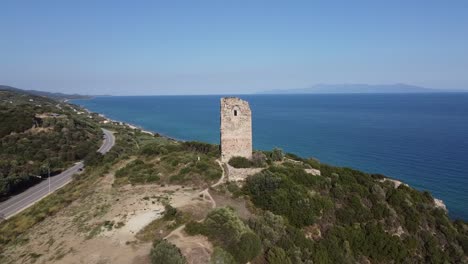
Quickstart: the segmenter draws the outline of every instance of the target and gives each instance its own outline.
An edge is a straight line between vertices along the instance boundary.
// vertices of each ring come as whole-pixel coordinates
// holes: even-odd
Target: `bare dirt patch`
[[[226,163],[226,167],[228,171],[227,176],[228,174],[228,180],[231,181],[244,181],[247,177],[255,174],[260,172],[265,168],[235,168]]]
[[[29,230],[26,234],[27,239],[20,244],[12,245],[5,249],[6,263],[84,263],[88,264],[123,263],[150,263],[149,255],[154,238],[164,238],[179,247],[189,263],[208,263],[214,246],[203,236],[189,236],[184,231],[185,223],[191,220],[201,221],[205,218],[209,211],[218,206],[230,206],[236,209],[242,217],[246,218],[250,215],[243,200],[226,197],[209,188],[203,189],[187,187],[176,185],[122,185],[115,184],[115,172],[136,158],[132,157],[113,166],[93,187],[89,194],[78,199],[53,216],[49,217]],[[165,204],[169,204],[177,209],[180,214],[176,219],[169,220],[163,219]],[[225,179],[224,174],[215,185],[221,185]]]
[[[210,203],[205,202],[198,196],[201,190],[174,186],[162,187],[158,185],[125,186],[118,188],[111,188],[115,171],[127,163],[123,162],[113,167],[109,173],[105,175],[90,194],[83,198],[78,199],[55,215],[47,218],[42,222],[30,229],[26,234],[27,240],[20,244],[9,246],[4,252],[7,263],[84,263],[88,264],[121,263],[149,263],[149,254],[151,247],[151,242],[144,242],[137,239],[136,234],[147,225],[162,215],[164,211],[164,204],[169,203],[175,207],[194,214],[198,218],[203,218],[205,213],[197,212],[197,207],[210,209]]]
[[[211,190],[211,195],[215,201],[217,207],[225,207],[225,206],[233,208],[236,211],[240,218],[245,219],[249,219],[252,215],[252,213],[248,210],[246,200],[241,197],[235,198],[229,196],[223,193]]]
[[[177,246],[190,264],[202,264],[209,263],[210,258],[213,251],[213,245],[209,242],[207,237],[199,235],[193,236],[189,236],[185,234],[181,228],[178,232],[174,232],[166,239],[170,242]]]

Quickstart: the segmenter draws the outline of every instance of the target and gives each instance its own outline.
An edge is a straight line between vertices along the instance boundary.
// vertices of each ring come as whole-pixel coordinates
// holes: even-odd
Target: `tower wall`
[[[221,119],[221,125],[220,129],[221,137],[221,160],[224,162],[228,162],[231,157],[238,156],[244,157],[250,159],[252,156],[252,130],[251,111],[248,102],[235,97],[230,97],[226,98],[221,98],[221,107],[220,111]]]

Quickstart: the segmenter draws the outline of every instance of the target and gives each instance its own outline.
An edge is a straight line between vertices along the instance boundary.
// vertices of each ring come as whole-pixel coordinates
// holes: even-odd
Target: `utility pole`
[[[49,191],[49,195],[51,191],[51,187],[50,174],[50,164],[48,164],[48,179]]]

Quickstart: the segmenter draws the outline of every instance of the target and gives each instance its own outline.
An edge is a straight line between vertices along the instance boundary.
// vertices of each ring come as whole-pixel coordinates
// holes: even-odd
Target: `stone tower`
[[[231,157],[238,156],[244,157],[250,159],[252,156],[252,130],[251,111],[248,102],[235,97],[228,97],[224,98],[221,98],[221,107],[220,111],[221,121],[220,131],[221,147],[221,162],[228,162]]]

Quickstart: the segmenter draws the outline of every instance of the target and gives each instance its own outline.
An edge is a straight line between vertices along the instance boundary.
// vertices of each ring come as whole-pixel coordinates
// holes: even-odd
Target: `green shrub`
[[[160,179],[159,175],[159,171],[155,168],[153,164],[147,163],[139,159],[137,159],[128,164],[123,168],[116,171],[115,176],[119,178],[127,179],[131,184],[143,184],[147,183],[158,182]]]
[[[292,264],[292,262],[287,255],[285,251],[281,248],[277,247],[274,247],[268,251],[266,257],[267,263],[272,264]]]
[[[168,152],[167,147],[166,149],[165,145],[158,143],[154,142],[156,143],[151,143],[146,145],[141,148],[141,154],[148,156],[156,155],[160,155],[167,154]]]
[[[285,155],[284,154],[282,150],[283,149],[278,148],[274,148],[272,152],[271,151],[271,156],[270,158],[274,161],[281,161],[283,160]]]
[[[213,252],[211,256],[210,264],[237,264],[237,263],[232,255],[228,252],[219,247],[215,247]]]
[[[319,169],[320,171],[321,166],[320,161],[314,158],[309,158],[305,160],[305,163],[309,165],[313,168],[315,169]]]
[[[252,156],[252,167],[254,167],[258,168],[267,166],[267,159],[266,155],[262,152],[254,152]]]
[[[253,165],[252,161],[244,157],[236,156],[234,157],[233,157],[229,160],[228,164],[235,168],[251,168]]]
[[[314,224],[316,219],[326,212],[325,211],[333,207],[331,200],[327,197],[310,194],[307,189],[293,181],[284,174],[279,172],[264,171],[253,176],[248,177],[244,186],[244,191],[251,196],[253,203],[260,208],[272,211],[273,213],[286,216],[291,223],[296,226],[302,226]]]
[[[198,234],[204,235],[208,234],[208,233],[207,229],[203,223],[200,223],[195,221],[191,221],[187,223],[184,229],[189,235],[200,235]]]
[[[104,156],[100,153],[99,152],[95,152],[91,151],[84,159],[84,162],[85,166],[95,166],[99,164],[103,161]]]
[[[213,242],[215,246],[219,246],[226,250],[240,263],[244,263],[252,259],[259,254],[261,247],[261,242],[257,235],[250,230],[235,213],[232,208],[225,207],[217,208],[210,212],[202,224],[200,223],[192,221],[186,225],[185,230],[189,235],[201,234],[206,236]]]
[[[236,244],[232,244],[229,251],[239,263],[245,263],[249,261],[258,256],[261,250],[261,241],[255,233],[251,232],[246,232],[242,234],[239,240]]]
[[[247,231],[247,227],[245,225],[235,213],[233,210],[227,207],[224,207],[215,209],[209,213],[204,222],[205,229],[207,233],[205,234],[211,239],[218,242],[220,244],[226,246],[231,244],[235,244],[240,238],[242,234]]]
[[[176,215],[178,214],[178,210],[169,204],[167,204],[166,203],[165,208],[163,219],[167,221],[175,219]]]
[[[232,193],[233,197],[237,198],[238,197],[242,195],[242,191],[240,187],[234,182],[229,182],[227,185],[227,187],[228,191]]]
[[[193,182],[207,182],[214,181],[220,178],[222,174],[222,171],[218,163],[211,157],[202,154],[199,156],[192,154],[175,154],[179,157],[163,157],[165,162],[170,162],[176,165],[184,164],[184,167],[180,170],[178,174],[172,176],[170,180],[172,182],[182,184],[180,183]],[[200,157],[200,160],[197,158]]]
[[[179,248],[172,244],[171,244],[165,240],[156,240],[153,244],[150,255],[152,264],[183,264],[187,263],[184,257],[181,253]]]
[[[182,148],[183,150],[196,152],[214,157],[219,157],[220,153],[219,149],[219,145],[215,145],[201,142],[193,141],[182,142]]]
[[[250,228],[258,235],[262,242],[265,248],[270,248],[274,246],[286,233],[286,228],[287,224],[283,218],[283,217],[274,214],[269,211],[265,211],[259,216],[254,218],[250,218],[248,223]]]

